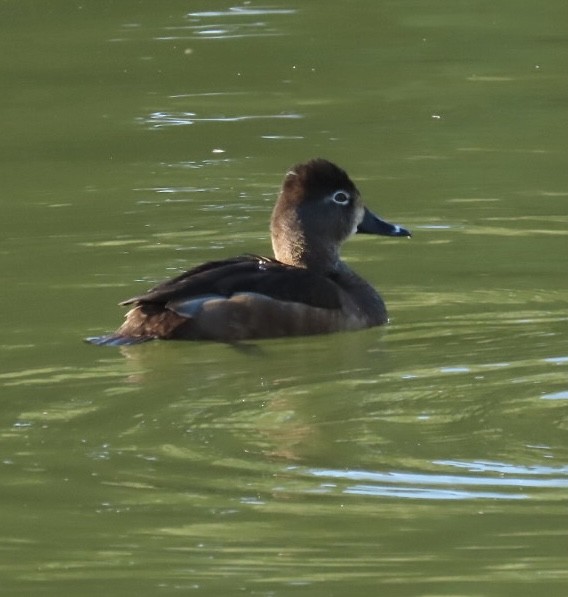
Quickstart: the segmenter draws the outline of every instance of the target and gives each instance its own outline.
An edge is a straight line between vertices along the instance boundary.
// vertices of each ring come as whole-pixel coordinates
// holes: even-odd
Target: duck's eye
[[[349,195],[346,192],[342,191],[336,191],[332,196],[332,200],[339,205],[345,206],[349,203],[350,199]]]

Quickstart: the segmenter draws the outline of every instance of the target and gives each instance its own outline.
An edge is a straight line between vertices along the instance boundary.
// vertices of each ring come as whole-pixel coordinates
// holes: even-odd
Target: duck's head
[[[275,256],[278,260],[288,264],[313,269],[333,270],[338,266],[340,245],[355,232],[392,236],[411,236],[409,231],[397,225],[390,224],[375,215],[364,206],[357,188],[344,170],[324,159],[315,159],[295,166],[286,173],[278,199],[272,214],[271,227],[272,244]]]

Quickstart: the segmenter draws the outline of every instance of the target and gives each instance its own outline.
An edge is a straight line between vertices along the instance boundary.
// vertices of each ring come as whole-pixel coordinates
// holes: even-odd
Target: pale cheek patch
[[[358,205],[357,210],[357,216],[354,223],[350,236],[352,236],[357,233],[358,229],[358,227],[361,223],[363,221],[364,215],[364,209]]]

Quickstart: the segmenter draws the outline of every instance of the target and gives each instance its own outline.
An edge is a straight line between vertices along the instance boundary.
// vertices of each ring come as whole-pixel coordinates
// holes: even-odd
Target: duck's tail
[[[87,337],[83,340],[88,343],[100,346],[126,346],[139,344],[153,340],[155,338],[151,336],[142,336],[138,337],[126,336],[118,334],[110,334],[112,335]]]

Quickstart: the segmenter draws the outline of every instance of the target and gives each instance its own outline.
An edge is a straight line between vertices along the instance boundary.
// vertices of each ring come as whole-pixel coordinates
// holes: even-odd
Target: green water
[[[567,536],[568,469],[567,228],[568,224],[566,2],[321,1],[257,3],[3,0],[0,4],[2,234],[0,248],[2,339],[0,343],[0,593],[30,595],[145,595],[178,594],[276,596],[563,596],[568,594]],[[115,303],[201,261],[247,252],[269,253],[268,220],[281,177],[291,164],[320,154],[348,169],[372,210],[413,230],[413,239],[354,238],[344,247],[345,260],[380,289],[391,312],[390,326],[351,334],[261,342],[246,351],[209,343],[154,343],[120,350],[83,345],[81,337],[111,331],[124,313]]]

